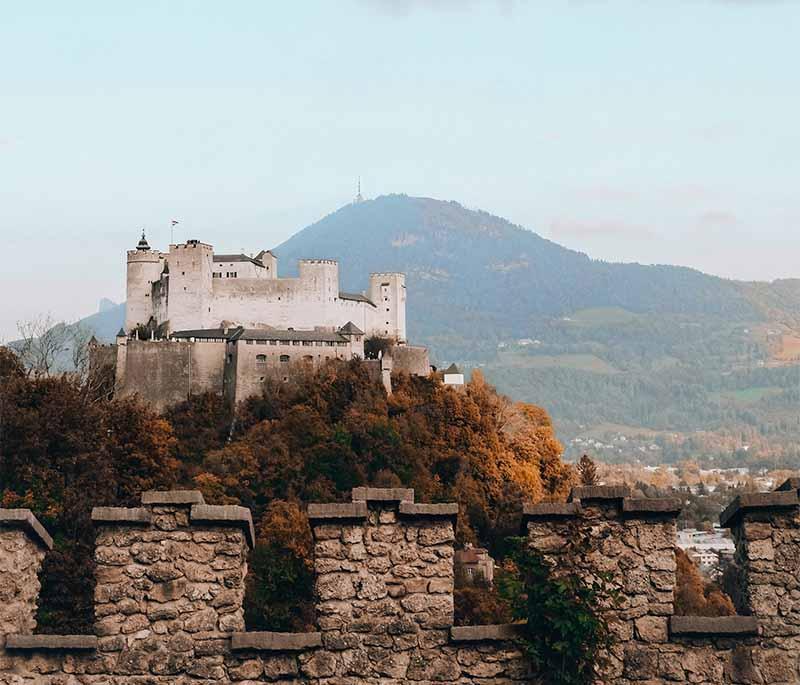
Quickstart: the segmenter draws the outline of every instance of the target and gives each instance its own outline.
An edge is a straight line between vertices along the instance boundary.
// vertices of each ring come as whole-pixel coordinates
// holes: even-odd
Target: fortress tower
[[[189,240],[184,244],[170,245],[169,264],[169,277],[168,310],[170,329],[173,331],[189,329],[200,329],[217,326],[218,322],[211,322],[212,300],[213,247],[198,240]]]
[[[145,237],[144,231],[136,249],[127,252],[127,283],[126,292],[127,302],[126,307],[125,330],[129,331],[137,326],[146,324],[154,314],[154,306],[152,300],[152,284],[159,281],[164,263],[164,255],[157,250],[151,249]]]
[[[315,297],[322,305],[333,304],[339,296],[339,273],[338,264],[335,260],[317,259],[304,259],[298,261],[298,268],[300,280],[309,291],[315,293]]]
[[[406,297],[405,274],[390,272],[370,273],[370,284],[369,297],[376,307],[374,330],[377,335],[393,338],[399,342],[406,342]]]

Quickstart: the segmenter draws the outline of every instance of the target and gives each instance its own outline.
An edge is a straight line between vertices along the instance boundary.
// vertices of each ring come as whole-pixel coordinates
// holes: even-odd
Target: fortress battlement
[[[540,682],[515,641],[519,627],[511,625],[453,627],[453,561],[458,504],[418,504],[411,489],[355,488],[351,503],[308,505],[313,534],[317,625],[314,632],[294,634],[246,631],[243,604],[248,554],[255,540],[249,511],[242,507],[208,505],[198,491],[144,492],[140,507],[95,507],[95,626],[94,635],[34,635],[39,569],[52,541],[30,511],[0,509],[0,683],[158,685],[169,683],[289,683],[386,685],[403,682],[496,683]],[[527,506],[523,518],[529,544],[550,558],[558,570],[588,574],[608,571],[623,600],[604,614],[617,638],[599,683],[625,685],[667,683],[800,683],[797,654],[800,643],[800,505],[796,487],[734,502],[724,519],[735,538],[742,590],[737,599],[740,616],[713,618],[672,616],[675,584],[675,520],[680,506],[673,500],[633,499],[623,488],[577,488],[568,503]],[[569,542],[578,534],[588,534],[596,544],[591,554],[568,559]]]
[[[300,259],[298,263],[305,264],[319,264],[338,265],[338,261],[329,259]]]
[[[278,259],[270,250],[262,250],[255,256],[243,254],[215,254],[213,246],[194,239],[183,243],[170,245],[167,253],[151,248],[143,234],[136,248],[127,252],[127,296],[125,332],[144,326],[160,327],[168,331],[218,328],[224,323],[249,328],[267,327],[309,329],[319,326],[338,328],[351,321],[367,334],[390,338],[401,343],[406,341],[406,317],[405,278],[403,274],[385,272],[370,275],[368,292],[355,296],[340,292],[338,262],[331,259],[299,259],[297,277],[278,277]]]

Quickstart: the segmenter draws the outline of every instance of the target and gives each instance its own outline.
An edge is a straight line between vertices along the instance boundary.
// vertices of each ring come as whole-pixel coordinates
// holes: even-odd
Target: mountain
[[[794,446],[800,435],[795,408],[798,401],[800,338],[796,333],[800,319],[800,280],[753,283],[726,280],[684,267],[607,263],[561,246],[504,219],[451,202],[395,194],[344,207],[299,232],[275,249],[282,274],[293,271],[297,258],[325,257],[339,260],[343,290],[362,291],[368,271],[391,270],[407,272],[409,338],[430,347],[436,361],[482,367],[488,378],[511,396],[541,404],[552,412],[561,437],[573,452],[592,451],[607,459],[654,461],[702,456],[724,461],[800,459]]]
[[[464,337],[460,350],[495,349],[498,341],[528,337],[539,328],[543,320],[593,308],[619,308],[632,313],[722,317],[737,320],[756,320],[763,317],[739,284],[683,267],[607,263],[561,246],[519,226],[485,212],[466,209],[458,203],[395,194],[344,207],[298,233],[274,250],[283,272],[294,268],[297,258],[325,256],[339,260],[343,290],[361,290],[368,271],[391,270],[407,272],[409,330],[412,336],[434,346],[438,355],[452,356],[453,335]]]

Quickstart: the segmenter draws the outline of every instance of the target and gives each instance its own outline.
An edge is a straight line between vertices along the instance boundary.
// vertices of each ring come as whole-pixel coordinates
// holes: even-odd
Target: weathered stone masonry
[[[453,529],[457,504],[415,504],[412,490],[355,488],[351,504],[308,505],[315,546],[318,633],[246,633],[242,609],[248,550],[253,542],[252,522],[246,508],[207,505],[195,491],[145,492],[140,508],[96,507],[96,624],[93,636],[33,636],[40,564],[52,542],[30,511],[0,509],[0,683],[156,685],[167,683],[303,683],[343,685],[446,682],[508,684],[536,681],[514,643],[514,626],[453,627]],[[796,483],[788,482],[780,492],[741,497],[723,514],[723,523],[732,527],[742,574],[739,610],[752,615],[713,620],[671,616],[675,582],[674,535],[678,503],[671,500],[636,500],[621,488],[577,488],[567,504],[541,504],[525,508],[525,525],[531,544],[553,558],[559,568],[588,574],[610,570],[624,601],[606,612],[618,639],[601,682],[619,684],[694,683],[800,683],[800,505]],[[579,531],[588,531],[594,542],[591,553],[580,562],[565,553]]]

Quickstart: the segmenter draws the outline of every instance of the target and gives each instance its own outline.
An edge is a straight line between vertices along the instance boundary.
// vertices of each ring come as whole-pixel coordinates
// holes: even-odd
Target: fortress
[[[298,278],[278,278],[277,258],[267,249],[251,258],[243,254],[215,255],[212,246],[195,240],[171,246],[166,254],[150,248],[143,235],[136,249],[127,252],[127,296],[125,328],[128,332],[151,323],[166,327],[166,332],[205,329],[224,329],[239,326],[250,329],[336,330],[350,322],[366,335],[390,338],[400,343],[406,342],[406,296],[405,275],[400,273],[372,273],[369,278],[369,289],[367,295],[340,292],[338,264],[332,260],[316,259],[300,260]]]
[[[386,357],[370,365],[371,370],[390,391],[390,373],[403,372],[427,376],[430,370],[427,349],[407,344],[405,275],[401,273],[371,273],[366,294],[340,292],[338,263],[332,260],[308,259],[299,261],[298,278],[279,277],[277,259],[268,249],[250,257],[244,254],[214,254],[212,246],[196,240],[170,245],[168,253],[151,248],[143,234],[136,248],[127,252],[127,297],[125,325],[117,337],[113,352],[106,348],[95,348],[96,358],[112,360],[116,368],[115,393],[121,397],[136,394],[159,410],[186,399],[189,395],[213,391],[235,403],[258,393],[268,376],[287,381],[293,369],[302,366],[314,367],[328,360],[364,358],[364,339],[374,336],[390,340],[393,345]]]
[[[96,527],[95,568],[95,626],[93,635],[34,635],[39,569],[53,541],[29,509],[0,509],[0,682],[4,685],[121,685],[307,683],[314,685],[398,685],[404,682],[503,685],[547,682],[528,663],[515,639],[520,629],[517,625],[453,626],[453,577],[454,533],[458,504],[416,504],[413,490],[354,488],[351,503],[307,505],[314,540],[316,631],[304,633],[247,632],[244,622],[243,602],[248,553],[255,539],[249,510],[238,506],[208,506],[196,491],[146,492],[136,508],[96,507],[91,515]],[[559,571],[586,574],[609,573],[622,601],[606,608],[604,617],[617,637],[600,670],[598,685],[665,685],[671,683],[710,685],[800,685],[800,481],[789,480],[776,492],[740,496],[721,516],[735,539],[741,591],[735,599],[741,615],[718,618],[672,616],[676,573],[674,545],[679,500],[632,498],[624,487],[576,487],[567,503],[529,505],[522,514],[528,543],[549,557]],[[582,533],[592,537],[593,551],[577,560],[566,558],[567,541]]]

